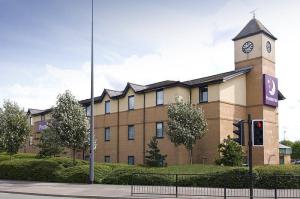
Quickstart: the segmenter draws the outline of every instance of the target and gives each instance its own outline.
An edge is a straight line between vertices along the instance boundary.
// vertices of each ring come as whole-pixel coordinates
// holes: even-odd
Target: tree
[[[282,140],[284,141],[280,141],[280,143],[286,146],[292,147],[294,143],[292,141],[288,140]]]
[[[242,148],[243,147],[229,137],[231,136],[228,136],[227,139],[224,139],[224,142],[218,145],[218,151],[221,155],[220,159],[216,160],[216,164],[220,165],[231,166],[240,166],[243,164],[244,158],[244,154]]]
[[[85,113],[84,109],[75,98],[70,91],[66,91],[64,94],[58,95],[56,105],[53,109],[52,116],[49,125],[52,130],[56,132],[58,136],[61,141],[62,145],[72,150],[73,158],[73,163],[75,166],[75,158],[76,150],[83,149],[87,137],[86,135],[88,130],[87,128],[88,124]]]
[[[176,99],[176,103],[168,106],[168,125],[167,132],[172,142],[177,146],[183,144],[189,152],[190,164],[192,164],[192,151],[193,147],[197,140],[203,137],[207,131],[207,122],[203,111],[201,107],[196,107],[188,103]]]
[[[29,134],[30,133],[30,129],[28,121],[25,113],[16,103],[8,101],[4,101],[3,107],[0,111],[0,140],[1,144],[0,144],[3,151],[7,152],[10,156],[17,153],[19,149],[23,144],[26,140],[26,138]]]
[[[168,155],[163,155],[160,153],[160,149],[158,147],[158,142],[156,136],[153,136],[149,144],[148,143],[149,150],[145,151],[149,154],[145,157],[146,163],[149,166],[159,167],[157,166],[164,166],[160,163],[163,163],[165,160],[167,156]]]
[[[41,157],[54,156],[59,154],[63,151],[63,147],[61,145],[61,141],[57,133],[50,128],[47,128],[41,132],[41,137],[38,146],[41,150],[39,152],[39,156]]]
[[[293,145],[292,146],[292,153],[291,158],[294,159],[300,159],[300,141],[295,141]]]

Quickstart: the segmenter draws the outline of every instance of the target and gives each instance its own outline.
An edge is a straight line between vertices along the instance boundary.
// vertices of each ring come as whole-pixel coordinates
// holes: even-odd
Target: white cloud
[[[300,110],[299,104],[300,97],[297,80],[299,79],[298,54],[300,29],[297,21],[300,17],[298,1],[288,1],[289,3],[278,1],[271,1],[267,3],[260,1],[253,1],[249,2],[234,0],[228,2],[223,8],[208,16],[190,16],[177,13],[170,13],[166,16],[156,16],[151,20],[144,22],[138,26],[129,26],[124,32],[132,39],[154,42],[158,46],[149,53],[140,56],[132,54],[126,57],[119,57],[119,52],[111,52],[113,56],[118,57],[118,64],[95,64],[95,95],[100,95],[104,87],[119,90],[124,88],[126,82],[133,82],[141,84],[146,84],[168,79],[179,80],[187,80],[234,69],[233,50],[233,44],[231,40],[246,23],[250,18],[248,11],[258,7],[257,16],[275,36],[279,38],[276,45],[276,56],[277,60],[276,67],[280,88],[287,99],[280,103],[280,136],[283,137],[283,129],[287,131],[287,139],[299,139],[300,121],[298,114]],[[17,83],[1,89],[7,98],[12,98],[24,107],[45,108],[54,105],[57,94],[67,89],[71,90],[79,100],[90,97],[90,67],[88,63],[84,63],[79,69],[66,69],[59,66],[52,66],[48,59],[49,65],[43,66],[44,73],[29,84],[21,85]]]

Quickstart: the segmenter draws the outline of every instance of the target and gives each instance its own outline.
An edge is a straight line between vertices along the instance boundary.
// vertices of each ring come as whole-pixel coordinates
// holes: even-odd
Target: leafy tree
[[[183,144],[189,152],[190,164],[192,164],[192,151],[193,147],[197,140],[203,137],[207,131],[207,122],[203,111],[201,107],[196,107],[188,103],[186,103],[181,100],[176,99],[176,103],[168,106],[168,127],[167,132],[172,142],[177,146]]]
[[[12,156],[12,155],[17,153],[19,149],[23,144],[26,140],[26,138],[29,134],[30,133],[30,129],[28,121],[25,113],[24,112],[16,103],[8,101],[4,101],[3,107],[0,111],[0,138],[1,146],[2,150],[6,152]]]
[[[294,143],[292,141],[288,140],[282,140],[284,141],[280,141],[280,143],[286,146],[292,147]]]
[[[88,129],[88,124],[85,113],[84,109],[75,98],[70,91],[66,91],[64,94],[58,95],[56,106],[53,110],[51,119],[49,125],[52,130],[55,131],[62,142],[62,145],[72,150],[73,156],[73,162],[75,165],[75,158],[76,150],[83,149],[86,141],[87,136],[86,136]]]
[[[160,153],[160,149],[158,147],[158,142],[156,136],[153,136],[149,144],[148,143],[149,150],[145,151],[149,154],[145,157],[146,160],[146,164],[149,166],[155,166],[153,167],[164,166],[160,164],[162,163],[160,162],[164,162],[165,158],[166,160],[167,155],[163,155]]]
[[[231,139],[229,135],[226,140],[225,138],[224,141],[224,142],[218,145],[218,151],[221,155],[220,159],[216,160],[216,164],[228,166],[241,166],[244,160],[242,148],[243,147],[236,142]]]
[[[300,159],[300,141],[295,141],[293,145],[292,146],[292,153],[291,158],[294,159]]]
[[[39,141],[38,147],[40,148],[39,155],[41,157],[54,156],[59,154],[63,151],[63,147],[61,146],[61,142],[60,138],[57,134],[56,131],[52,131],[54,130],[50,128],[46,128],[48,129],[43,130],[41,134],[40,143]]]

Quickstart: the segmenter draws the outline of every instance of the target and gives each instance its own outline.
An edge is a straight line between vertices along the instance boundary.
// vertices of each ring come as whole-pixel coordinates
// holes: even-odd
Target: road
[[[0,199],[79,199],[77,198],[64,197],[60,197],[44,196],[36,196],[30,195],[16,194],[0,193]]]

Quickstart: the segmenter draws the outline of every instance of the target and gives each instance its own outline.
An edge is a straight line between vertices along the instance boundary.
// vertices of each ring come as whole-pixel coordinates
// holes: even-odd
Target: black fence
[[[202,196],[206,198],[300,198],[300,176],[290,175],[262,175],[264,176],[244,174],[246,175],[234,175],[216,174],[212,175],[198,174],[175,174],[141,173],[136,173],[132,174],[131,192],[132,195],[162,195],[172,197],[188,196],[193,197]]]

